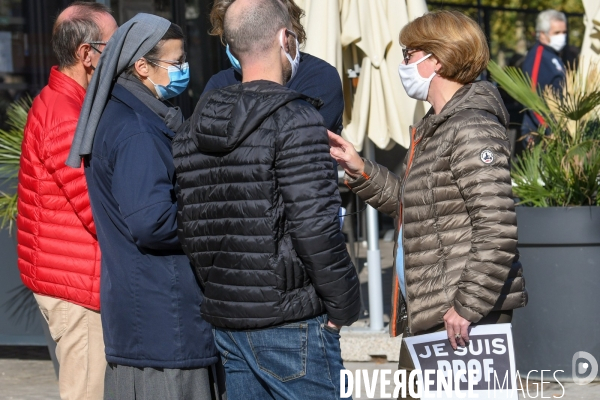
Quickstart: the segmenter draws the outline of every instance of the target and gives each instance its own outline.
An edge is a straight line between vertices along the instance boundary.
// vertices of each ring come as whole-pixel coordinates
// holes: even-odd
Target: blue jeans
[[[327,400],[340,399],[340,371],[343,367],[338,332],[334,329],[326,326],[327,316],[320,316],[312,319],[287,324],[277,327],[251,331],[234,331],[215,329],[215,341],[222,358],[226,374],[226,386],[228,400],[251,399],[255,400],[270,399],[279,399],[286,400],[303,399]]]

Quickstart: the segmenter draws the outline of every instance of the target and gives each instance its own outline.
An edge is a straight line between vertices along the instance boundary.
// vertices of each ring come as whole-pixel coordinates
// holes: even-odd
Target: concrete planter
[[[583,351],[590,353],[600,363],[600,207],[545,208],[517,207],[519,245],[529,298],[528,307],[514,311],[513,327],[517,368],[522,376],[535,369],[529,377],[539,377],[542,370],[551,370],[552,374],[544,371],[544,379],[550,378],[555,370],[564,370],[555,374],[562,380],[572,380],[573,357],[576,352]]]
[[[39,346],[48,346],[57,377],[59,368],[55,353],[56,345],[50,334],[48,325],[43,318],[31,291],[22,284],[17,264],[16,243],[15,232],[11,234],[6,230],[0,230],[0,253],[3,257],[0,261],[0,346],[30,345]]]
[[[0,345],[45,345],[46,341],[41,320],[41,315],[31,291],[22,284],[17,264],[16,245],[16,231],[11,234],[6,230],[0,230],[0,273]]]

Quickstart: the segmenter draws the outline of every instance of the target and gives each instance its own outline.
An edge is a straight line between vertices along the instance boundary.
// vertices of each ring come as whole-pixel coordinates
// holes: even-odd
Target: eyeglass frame
[[[102,54],[102,51],[101,51],[96,47],[93,45],[102,45],[106,46],[108,42],[100,41],[91,41],[86,43],[87,44],[94,50],[100,54]]]
[[[413,53],[419,51],[418,49],[402,48],[403,59],[406,66],[408,64]],[[410,55],[409,53],[410,51]]]
[[[183,65],[186,63],[187,55],[188,54],[184,53],[182,61],[156,59],[145,57],[146,60],[151,63],[160,67],[165,68],[165,67],[158,64],[155,62],[163,62],[168,64],[177,68],[181,71],[183,70]]]

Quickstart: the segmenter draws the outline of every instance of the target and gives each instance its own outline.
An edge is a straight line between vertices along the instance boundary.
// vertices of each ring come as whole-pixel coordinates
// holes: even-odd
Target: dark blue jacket
[[[552,48],[537,42],[529,51],[526,56],[521,68],[529,77],[534,78],[534,70],[537,70],[537,80],[536,85],[540,92],[547,86],[551,86],[556,89],[561,89],[565,78],[565,67],[558,53]],[[521,133],[526,134],[532,131],[537,131],[539,125],[539,121],[531,111],[527,111],[524,116]],[[541,56],[536,64],[537,53],[541,51]]]
[[[92,155],[86,171],[92,207],[102,254],[101,289],[101,303],[105,350],[108,362],[138,367],[171,368],[195,368],[211,365],[217,361],[211,326],[201,318],[200,309],[203,297],[187,257],[183,252],[177,236],[175,185],[176,180],[170,144],[174,133],[167,128],[162,119],[122,86],[116,84],[104,111],[95,136]]]
[[[337,133],[341,132],[343,125],[342,119],[344,108],[344,101],[341,81],[337,70],[332,66],[326,62],[309,54],[301,52],[301,58],[299,68],[296,75],[286,86],[291,89],[304,95],[314,99],[319,99],[323,102],[323,106],[318,110],[325,122],[325,127],[331,131]],[[227,87],[241,82],[242,78],[233,68],[229,68],[218,73],[210,78],[204,90],[203,94],[208,91]]]

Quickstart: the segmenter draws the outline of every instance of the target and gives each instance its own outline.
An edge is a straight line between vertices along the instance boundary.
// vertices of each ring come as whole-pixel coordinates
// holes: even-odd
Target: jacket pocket
[[[249,342],[256,361],[260,369],[282,382],[288,381],[299,378],[306,375],[307,343],[308,329],[308,323],[293,323],[277,327],[257,331],[247,332]]]

